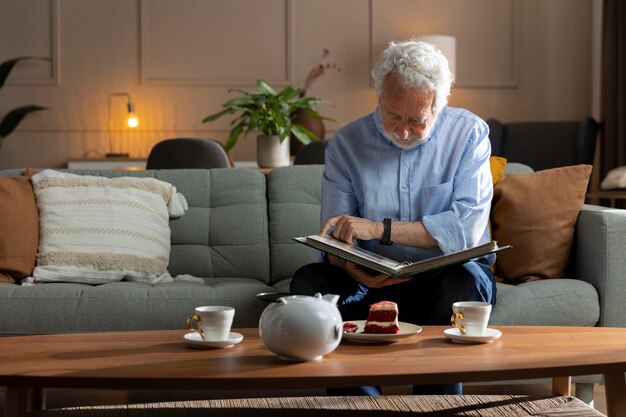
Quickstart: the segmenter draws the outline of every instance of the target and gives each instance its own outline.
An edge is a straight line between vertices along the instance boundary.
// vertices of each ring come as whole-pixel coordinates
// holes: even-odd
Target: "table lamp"
[[[127,126],[130,128],[136,128],[139,124],[137,116],[135,114],[135,106],[129,94],[124,92],[119,93],[113,93],[109,95],[108,100],[107,114],[108,118],[109,151],[106,155],[106,157],[127,157],[130,155],[127,153],[113,153],[113,143],[111,121],[112,98],[118,96],[122,96],[127,98],[127,109],[128,113],[127,118]]]

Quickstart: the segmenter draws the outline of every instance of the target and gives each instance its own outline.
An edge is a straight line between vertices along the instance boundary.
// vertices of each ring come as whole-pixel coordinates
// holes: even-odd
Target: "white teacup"
[[[235,311],[234,307],[224,306],[201,306],[194,309],[195,314],[187,319],[187,324],[188,328],[199,333],[202,339],[206,341],[218,341],[227,340],[231,329]]]
[[[475,301],[461,301],[453,303],[452,308],[454,313],[451,318],[451,322],[453,326],[459,329],[462,335],[471,336],[484,336],[489,320],[492,307],[490,303]]]

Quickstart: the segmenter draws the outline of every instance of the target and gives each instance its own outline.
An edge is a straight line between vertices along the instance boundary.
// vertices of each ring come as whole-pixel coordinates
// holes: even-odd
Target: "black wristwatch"
[[[383,234],[382,239],[378,240],[381,245],[392,245],[393,243],[391,240],[391,219],[389,218],[384,218],[383,222],[384,230]]]

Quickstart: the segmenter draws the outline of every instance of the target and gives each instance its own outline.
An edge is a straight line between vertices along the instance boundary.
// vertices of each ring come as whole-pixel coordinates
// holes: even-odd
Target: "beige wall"
[[[319,109],[341,124],[327,124],[328,136],[339,126],[371,111],[377,105],[368,74],[375,57],[389,40],[423,34],[448,34],[457,36],[457,84],[450,104],[465,107],[485,118],[495,117],[505,121],[578,119],[592,113],[592,5],[593,0],[284,0],[4,0],[0,2],[0,61],[22,55],[52,56],[51,64],[32,61],[18,64],[0,94],[0,116],[19,105],[38,104],[49,106],[51,110],[29,115],[0,148],[0,169],[18,167],[63,167],[68,159],[108,152],[107,99],[112,92],[130,92],[142,125],[134,132],[119,127],[125,104],[124,98],[112,98],[114,151],[126,151],[137,157],[146,156],[154,143],[169,137],[194,136],[225,140],[229,128],[227,119],[208,125],[200,123],[203,117],[220,109],[222,103],[231,97],[228,88],[249,88],[261,77],[277,85],[300,84],[325,47],[331,52],[329,59],[340,67],[342,72],[329,72],[315,83],[309,93],[335,105]],[[255,144],[253,139],[237,143],[232,153],[235,159],[255,159]]]

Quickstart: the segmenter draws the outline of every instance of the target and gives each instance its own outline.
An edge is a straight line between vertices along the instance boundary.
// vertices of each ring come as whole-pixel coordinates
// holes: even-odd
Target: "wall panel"
[[[167,83],[171,85],[254,85],[255,77],[264,79],[271,83],[284,85],[292,83],[292,56],[291,47],[292,29],[291,0],[187,0],[183,3],[166,0],[141,0],[141,24],[142,80],[147,83]]]
[[[58,0],[23,0],[18,2],[14,1],[4,1],[0,6],[0,58],[0,62],[13,58],[24,56],[34,56],[51,58],[49,62],[35,60],[18,62],[6,85],[47,85],[59,83],[59,41]]]
[[[331,105],[320,107],[321,112],[339,121],[326,124],[328,137],[341,126],[374,110],[377,100],[369,78],[372,64],[388,40],[422,34],[451,34],[457,36],[457,84],[453,90],[450,105],[465,107],[484,118],[496,117],[504,121],[545,120],[575,120],[591,113],[591,52],[592,46],[591,3],[598,0],[184,0],[0,0],[0,60],[22,55],[52,56],[52,62],[20,63],[0,93],[0,117],[16,106],[34,103],[48,106],[51,110],[29,114],[16,131],[5,140],[0,151],[0,169],[15,167],[63,167],[68,159],[80,158],[85,152],[109,152],[109,132],[107,128],[107,99],[112,92],[130,92],[141,124],[136,131],[117,129],[112,133],[115,141],[134,157],[145,157],[156,142],[171,137],[204,137],[225,141],[229,130],[228,118],[207,125],[200,122],[206,115],[218,111],[225,101],[233,97],[230,88],[251,89],[258,78],[265,78],[278,87],[288,84],[301,85],[326,48],[330,53],[325,62],[336,64],[342,71],[330,70],[313,84],[307,94],[327,100]],[[233,158],[243,160],[255,159],[255,140],[240,141],[232,151]],[[114,100],[116,116],[124,109],[124,100]]]
[[[372,38],[373,56],[377,57],[389,41],[407,39],[415,36],[432,34],[456,36],[457,40],[457,69],[456,86],[461,87],[512,87],[516,85],[515,57],[516,53],[515,36],[516,23],[515,12],[516,0],[440,0],[436,2],[425,0],[372,0]]]

